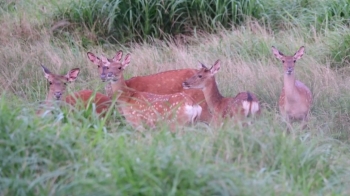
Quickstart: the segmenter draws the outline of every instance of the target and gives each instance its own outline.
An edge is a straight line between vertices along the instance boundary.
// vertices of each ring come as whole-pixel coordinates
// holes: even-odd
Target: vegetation
[[[333,1],[319,0],[286,1],[272,0],[265,1],[257,0],[197,0],[193,1],[187,0],[168,0],[164,1],[152,0],[132,0],[128,1],[112,0],[108,1],[96,0],[80,0],[74,1],[67,7],[66,4],[59,6],[59,11],[56,15],[56,20],[67,20],[74,23],[74,26],[91,32],[110,41],[114,41],[121,42],[133,40],[148,40],[154,38],[163,38],[168,36],[166,35],[194,34],[198,31],[202,31],[213,33],[220,31],[221,27],[228,29],[243,24],[250,19],[256,20],[263,24],[270,26],[272,30],[284,29],[293,26],[308,28],[313,27],[319,30],[327,30],[335,25],[342,24],[349,24],[348,20],[350,11],[350,7],[347,0],[337,0]]]
[[[348,6],[346,0],[327,1],[320,0],[298,1],[192,1],[127,1],[65,0],[61,1],[8,0],[0,2],[0,75],[0,195],[350,195],[349,168],[350,86],[349,51]],[[172,69],[198,67],[198,60],[210,67],[218,58],[222,61],[221,70],[217,75],[218,86],[224,95],[231,96],[240,91],[249,90],[257,94],[264,107],[263,115],[248,127],[238,127],[228,120],[220,130],[200,123],[191,127],[179,128],[178,132],[172,133],[164,126],[142,132],[134,131],[114,110],[104,119],[93,113],[94,107],[79,109],[68,107],[55,107],[52,113],[36,116],[36,111],[47,92],[47,83],[39,64],[43,64],[56,73],[65,73],[76,66],[82,69],[76,82],[68,85],[71,92],[83,89],[96,89],[103,93],[103,83],[97,78],[97,68],[87,59],[86,52],[90,51],[112,57],[119,48],[131,54],[131,63],[126,72],[126,77],[149,74]],[[286,125],[278,113],[277,102],[282,86],[282,65],[271,53],[272,44],[286,54],[292,54],[303,44],[306,48],[306,54],[296,63],[296,76],[310,88],[315,98],[308,130],[300,130],[299,124],[295,123],[290,133],[286,133]],[[181,14],[185,19],[171,20],[171,15]],[[164,10],[174,10],[167,15],[163,14]],[[170,38],[170,34],[182,36]]]

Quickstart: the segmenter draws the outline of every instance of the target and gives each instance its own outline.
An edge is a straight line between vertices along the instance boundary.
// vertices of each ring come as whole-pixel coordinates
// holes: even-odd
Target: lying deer
[[[184,90],[182,86],[182,82],[192,76],[198,70],[192,69],[180,69],[178,70],[172,70],[150,75],[133,77],[125,81],[127,86],[141,92],[147,92],[157,94],[172,94],[176,93],[183,92],[188,95],[194,99],[195,103],[199,104],[202,108],[202,112],[198,120],[202,122],[209,123],[212,116],[210,112],[202,91],[195,89]],[[107,67],[101,66],[101,59],[89,51],[87,54],[89,60],[98,66],[98,71],[102,81],[106,80],[107,75],[105,75]],[[118,51],[115,56],[111,59],[106,59],[110,62],[116,62],[121,60],[123,54],[122,51]],[[110,85],[106,85],[106,94],[110,96],[112,94]]]
[[[62,100],[71,105],[75,106],[78,100],[80,101],[86,106],[91,98],[94,96],[92,102],[96,104],[96,113],[102,113],[108,109],[110,104],[110,99],[106,96],[100,93],[95,93],[90,90],[85,90],[79,91],[71,95],[65,96],[66,86],[69,83],[75,81],[78,76],[80,69],[79,68],[75,68],[71,70],[65,75],[57,75],[50,72],[47,68],[42,65],[42,68],[44,72],[45,77],[49,83],[49,90],[45,102],[46,106],[51,106],[52,102],[58,100]],[[41,114],[45,111],[39,110],[36,114]]]
[[[215,74],[219,71],[220,67],[220,62],[218,59],[213,66],[209,70],[205,65],[201,63],[202,68],[195,74],[190,78],[183,82],[183,88],[188,89],[193,88],[202,90],[204,94],[205,98],[210,110],[213,114],[213,118],[214,124],[219,125],[224,118],[233,118],[237,121],[245,120],[245,117],[251,116],[255,116],[256,114],[260,114],[260,106],[259,102],[257,98],[253,93],[247,92],[240,92],[234,97],[224,98],[220,93],[215,80]]]
[[[279,109],[282,115],[287,121],[289,123],[295,121],[302,121],[302,128],[304,129],[306,126],[309,114],[313,99],[312,98],[312,94],[308,87],[304,84],[295,78],[295,74],[294,69],[296,61],[302,57],[304,53],[304,46],[300,47],[300,49],[292,56],[287,56],[282,53],[272,46],[272,51],[275,57],[281,60],[283,64],[284,68],[284,84],[279,100]]]
[[[106,79],[110,84],[112,92],[118,106],[119,111],[134,128],[138,128],[144,125],[155,127],[156,123],[162,121],[168,122],[172,131],[176,124],[185,125],[194,123],[201,114],[202,108],[194,102],[191,97],[184,93],[179,93],[163,95],[154,94],[146,92],[140,92],[127,86],[123,76],[123,72],[130,62],[130,55],[129,53],[121,63],[120,60],[113,60],[111,61],[102,55],[101,59],[104,71],[101,73],[106,75]]]

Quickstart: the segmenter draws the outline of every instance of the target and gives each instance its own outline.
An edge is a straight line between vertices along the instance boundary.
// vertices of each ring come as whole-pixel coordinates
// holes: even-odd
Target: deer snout
[[[182,83],[183,88],[185,89],[189,89],[190,85],[187,81],[186,81]]]
[[[106,80],[106,74],[104,73],[103,72],[100,76],[101,79],[104,83]]]
[[[111,78],[113,75],[110,71],[107,75],[108,78]]]
[[[118,81],[118,77],[113,74],[112,72],[108,72],[107,75],[107,80],[110,81],[117,82]]]
[[[60,99],[62,95],[62,92],[55,92],[54,95],[57,100],[61,100]]]
[[[293,67],[288,67],[286,72],[289,76],[293,71],[294,70]]]

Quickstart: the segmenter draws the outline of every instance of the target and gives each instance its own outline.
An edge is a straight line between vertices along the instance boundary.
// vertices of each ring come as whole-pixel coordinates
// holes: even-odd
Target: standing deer
[[[302,121],[302,128],[305,129],[312,102],[312,94],[308,87],[304,84],[295,78],[295,74],[294,69],[296,61],[302,57],[304,53],[304,46],[301,46],[299,50],[292,56],[287,56],[282,53],[272,46],[272,51],[275,57],[281,60],[283,64],[284,68],[284,84],[279,100],[279,109],[282,115],[287,121],[288,123],[294,121]],[[287,125],[290,126],[290,124]]]
[[[77,101],[82,101],[84,104],[86,106],[93,95],[94,97],[92,102],[96,104],[96,113],[102,113],[108,109],[110,104],[110,99],[106,96],[100,93],[98,93],[94,96],[94,92],[90,90],[84,90],[76,92],[72,95],[64,96],[66,89],[66,84],[75,81],[80,71],[79,67],[71,70],[65,75],[57,75],[50,72],[47,68],[42,65],[42,68],[44,72],[45,77],[49,83],[49,89],[46,100],[45,102],[47,106],[51,105],[52,101],[59,100],[63,100],[67,103],[72,105],[76,105]],[[38,110],[37,114],[41,114],[43,111]]]
[[[197,89],[192,89],[184,90],[182,86],[182,82],[192,76],[198,70],[194,69],[180,69],[178,70],[172,70],[150,75],[133,77],[125,81],[127,86],[141,92],[147,92],[155,94],[162,94],[160,95],[168,94],[172,94],[182,92],[190,96],[198,104],[202,107],[202,112],[198,120],[202,122],[209,123],[212,117],[202,91]],[[102,80],[102,81],[106,80],[106,76],[107,68],[101,65],[101,59],[89,51],[87,54],[89,60],[98,66],[98,71]],[[116,62],[121,60],[123,54],[122,51],[118,51],[115,56],[111,59],[106,59],[110,62]],[[108,96],[112,95],[110,85],[106,85],[105,89]]]
[[[200,115],[202,108],[194,102],[191,97],[184,93],[180,93],[163,95],[154,94],[146,92],[140,92],[127,86],[123,76],[123,72],[130,62],[130,55],[129,53],[121,63],[120,60],[113,60],[111,61],[102,55],[101,59],[103,67],[104,73],[107,77],[106,80],[110,83],[113,95],[113,97],[115,96],[119,111],[134,128],[142,127],[144,124],[153,128],[157,122],[164,121],[169,122],[172,130],[176,124],[185,125],[190,124],[196,121]]]
[[[259,102],[257,98],[253,93],[247,92],[242,92],[238,93],[235,97],[230,97],[226,98],[221,95],[217,86],[215,79],[215,74],[219,71],[220,67],[220,62],[218,59],[209,70],[204,64],[200,63],[202,68],[190,78],[183,82],[183,88],[187,89],[191,88],[200,89],[203,91],[205,98],[210,110],[213,114],[213,118],[214,124],[219,125],[222,119],[228,117],[233,118],[237,121],[243,120],[246,117],[251,116],[255,116],[256,114],[260,114],[260,106]]]

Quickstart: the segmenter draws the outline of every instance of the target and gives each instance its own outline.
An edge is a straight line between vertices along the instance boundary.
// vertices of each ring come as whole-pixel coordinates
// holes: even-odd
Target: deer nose
[[[287,72],[287,74],[291,75],[290,74],[292,73],[293,69],[292,67],[288,67]]]
[[[102,73],[100,76],[101,80],[104,81],[106,80],[106,74]]]
[[[55,92],[54,95],[58,101],[61,97],[62,95],[62,92]]]
[[[185,81],[185,82],[182,83],[182,85],[184,88],[189,87],[189,83]]]

